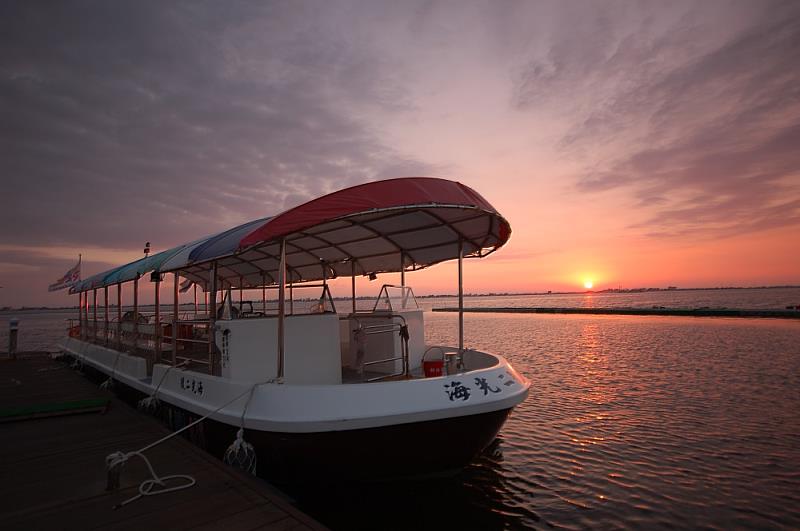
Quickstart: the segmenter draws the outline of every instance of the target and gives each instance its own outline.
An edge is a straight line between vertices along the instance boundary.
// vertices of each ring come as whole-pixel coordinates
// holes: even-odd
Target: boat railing
[[[401,315],[390,313],[383,314],[373,312],[362,317],[377,318],[385,318],[391,320],[387,323],[371,324],[366,324],[354,313],[347,318],[356,323],[355,336],[362,335],[366,343],[366,336],[398,333],[400,337],[401,352],[399,356],[393,356],[381,359],[361,362],[360,372],[363,376],[368,367],[401,361],[401,371],[377,376],[362,380],[368,382],[378,381],[395,377],[409,375],[409,364],[408,327],[405,318]],[[400,322],[394,321],[399,318]]]
[[[189,362],[194,364],[207,366],[209,374],[214,374],[215,368],[214,360],[215,346],[212,341],[213,336],[210,332],[211,321],[207,319],[174,319],[170,330],[171,334],[168,339],[171,341],[172,365],[175,366],[181,363]]]
[[[129,312],[121,319],[115,317],[107,321],[103,319],[68,319],[68,336],[101,345],[147,359],[149,368],[154,363],[168,362],[174,365],[189,360],[193,363],[213,368],[213,349],[208,335],[209,319],[189,319],[189,312],[184,313],[179,319],[153,321],[151,315]]]
[[[373,307],[373,312],[384,311],[396,311],[419,308],[416,298],[411,287],[403,285],[398,285],[384,284],[381,289]]]

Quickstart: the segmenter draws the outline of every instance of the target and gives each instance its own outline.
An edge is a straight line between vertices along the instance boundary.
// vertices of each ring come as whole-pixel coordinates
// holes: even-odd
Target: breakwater
[[[466,313],[529,313],[623,315],[683,316],[708,317],[778,318],[800,319],[800,310],[762,309],[696,308],[691,309],[658,307],[650,308],[599,307],[595,308],[585,307],[581,308],[569,307],[469,307],[462,310]],[[433,312],[459,312],[458,308],[451,307],[433,308]]]

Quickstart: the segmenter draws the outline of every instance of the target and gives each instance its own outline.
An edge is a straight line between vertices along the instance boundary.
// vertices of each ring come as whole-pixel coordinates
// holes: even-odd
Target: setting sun
[[[594,285],[592,280],[585,280],[583,284],[584,288],[588,289],[592,289]]]

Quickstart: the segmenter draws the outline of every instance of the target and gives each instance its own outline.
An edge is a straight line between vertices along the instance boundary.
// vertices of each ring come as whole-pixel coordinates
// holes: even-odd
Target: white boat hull
[[[292,385],[277,383],[247,383],[164,365],[154,365],[151,377],[147,377],[145,359],[69,337],[62,346],[64,352],[129,387],[147,395],[156,395],[160,402],[198,417],[207,416],[214,420],[212,433],[207,434],[211,448],[232,442],[235,431],[244,423],[246,438],[257,446],[260,463],[268,468],[270,477],[289,479],[301,478],[314,471],[327,471],[345,477],[365,478],[372,471],[381,477],[432,473],[460,468],[493,440],[512,408],[526,398],[530,383],[513,369],[503,357],[495,356],[497,363],[486,368],[438,377],[354,384],[322,385]],[[354,462],[368,463],[378,459],[381,466],[355,466]]]

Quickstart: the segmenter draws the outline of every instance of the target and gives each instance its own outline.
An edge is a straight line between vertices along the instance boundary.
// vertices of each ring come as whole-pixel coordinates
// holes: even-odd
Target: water
[[[330,485],[325,481],[290,491],[303,509],[335,529],[368,529],[637,528],[800,529],[800,322],[795,320],[527,314],[466,314],[466,346],[503,354],[532,381],[531,396],[515,410],[495,444],[457,477],[444,480],[388,483],[368,486]],[[728,290],[708,292],[663,292],[619,295],[647,305],[671,306],[667,298],[697,295],[697,301],[685,297],[686,307],[780,308],[800,302],[800,289],[781,290]],[[457,315],[425,312],[428,343],[456,343]],[[510,298],[468,298],[471,305],[542,306],[546,296]],[[34,317],[19,315],[29,335],[34,324],[63,323],[63,314]],[[554,306],[575,306],[586,300],[584,295],[552,296]],[[423,306],[453,306],[453,299],[423,299]]]

